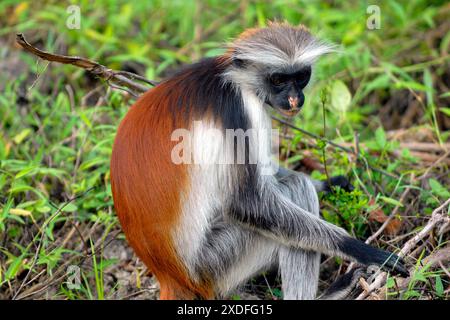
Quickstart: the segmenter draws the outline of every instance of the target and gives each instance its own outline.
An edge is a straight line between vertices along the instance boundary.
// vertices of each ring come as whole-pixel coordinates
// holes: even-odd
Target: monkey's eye
[[[286,81],[287,80],[283,77],[279,75],[275,75],[277,74],[273,75],[270,78],[271,83],[276,86],[279,86],[285,83]]]
[[[303,88],[307,85],[310,80],[311,76],[311,69],[312,68],[308,67],[296,73],[294,76],[298,85]]]

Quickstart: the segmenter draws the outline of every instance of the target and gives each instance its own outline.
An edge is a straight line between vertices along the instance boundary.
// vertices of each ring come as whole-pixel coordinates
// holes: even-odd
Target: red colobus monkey
[[[341,228],[320,219],[317,191],[329,189],[328,183],[313,180],[308,176],[282,168],[274,170],[274,174],[263,174],[263,165],[271,162],[270,135],[257,133],[256,140],[245,144],[245,163],[221,163],[219,158],[228,156],[238,149],[236,140],[230,144],[225,139],[225,130],[271,130],[271,123],[267,108],[271,107],[288,116],[296,115],[304,103],[303,90],[310,80],[312,64],[316,58],[328,51],[329,47],[318,41],[303,26],[293,27],[286,24],[273,23],[265,28],[247,30],[232,44],[224,55],[203,60],[187,67],[143,95],[132,107],[119,126],[113,150],[111,164],[111,183],[116,211],[130,245],[160,282],[160,299],[182,299],[222,297],[257,273],[277,264],[281,274],[284,299],[312,299],[316,297],[321,253],[344,258],[366,265],[376,264],[401,274],[407,273],[400,259],[395,255],[369,246],[351,237]],[[172,135],[180,127],[194,132],[188,150],[180,151],[181,157],[192,151],[192,158],[206,156],[210,162],[176,163],[172,156],[179,142]],[[334,177],[330,184],[350,187],[344,177]],[[339,289],[333,288],[326,298],[339,298]],[[221,130],[219,135],[208,134],[210,128]],[[256,164],[248,161],[251,155],[258,157]]]

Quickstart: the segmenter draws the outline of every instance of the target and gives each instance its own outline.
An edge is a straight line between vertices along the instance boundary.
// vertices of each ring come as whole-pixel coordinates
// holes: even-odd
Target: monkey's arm
[[[313,184],[317,192],[330,192],[333,186],[338,186],[346,191],[350,192],[354,190],[354,187],[350,183],[346,177],[340,175],[336,176],[330,178],[330,181],[324,180],[320,180],[312,179],[311,177],[307,176]],[[291,175],[298,175],[302,173],[300,173],[283,167],[279,167],[277,172],[275,176],[279,180],[287,177]]]
[[[232,219],[263,234],[287,245],[315,251],[334,256],[338,256],[355,261],[365,265],[375,264],[402,274],[408,274],[400,258],[393,254],[377,249],[349,236],[345,230],[321,219],[296,205],[289,196],[300,196],[306,203],[318,206],[316,191],[310,180],[303,175],[290,175],[278,181],[272,176],[265,176],[255,177],[258,181],[240,186],[234,196],[229,214]]]

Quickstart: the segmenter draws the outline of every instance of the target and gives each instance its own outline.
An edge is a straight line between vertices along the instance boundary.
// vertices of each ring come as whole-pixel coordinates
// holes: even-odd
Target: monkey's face
[[[307,66],[292,72],[275,72],[268,75],[266,81],[266,103],[284,115],[290,117],[295,116],[300,110],[304,103],[305,97],[303,93],[303,90],[311,79],[311,67]]]

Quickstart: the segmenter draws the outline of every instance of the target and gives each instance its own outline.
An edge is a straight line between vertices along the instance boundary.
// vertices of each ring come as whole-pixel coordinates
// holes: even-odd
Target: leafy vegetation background
[[[235,37],[246,28],[265,25],[269,19],[286,20],[293,24],[303,23],[320,38],[340,46],[340,52],[321,59],[315,69],[314,81],[306,93],[306,103],[300,115],[291,124],[356,151],[358,156],[333,146],[323,139],[316,139],[275,122],[282,129],[281,163],[319,178],[339,174],[348,175],[357,189],[352,194],[338,190],[326,197],[322,196],[322,213],[325,219],[345,228],[356,237],[364,240],[375,233],[391,214],[385,230],[371,243],[391,251],[397,251],[428,222],[432,211],[450,198],[449,185],[450,72],[449,63],[450,25],[450,5],[445,1],[380,1],[381,27],[370,31],[367,26],[369,1],[300,1],[296,0],[238,1],[209,0],[205,1],[120,1],[106,0],[73,2],[81,8],[81,29],[69,30],[66,25],[68,1],[25,1],[3,0],[0,4],[0,299],[103,299],[156,298],[158,285],[127,245],[114,212],[110,189],[109,160],[117,126],[134,100],[126,92],[109,87],[88,73],[69,65],[50,64],[20,50],[15,43],[15,34],[22,31],[31,43],[50,52],[87,57],[111,68],[135,72],[157,81],[181,65],[206,56],[213,56],[224,52],[224,42]],[[395,278],[389,277],[385,288],[369,296],[374,299],[448,299],[450,286],[448,257],[432,265],[429,258],[448,250],[449,228],[428,234],[407,258],[412,274],[405,285],[399,287]],[[279,279],[274,271],[255,278],[230,298],[239,299],[250,297],[281,299]],[[348,263],[338,259],[323,257],[320,286],[324,288],[346,270]],[[79,287],[71,287],[79,269]]]

